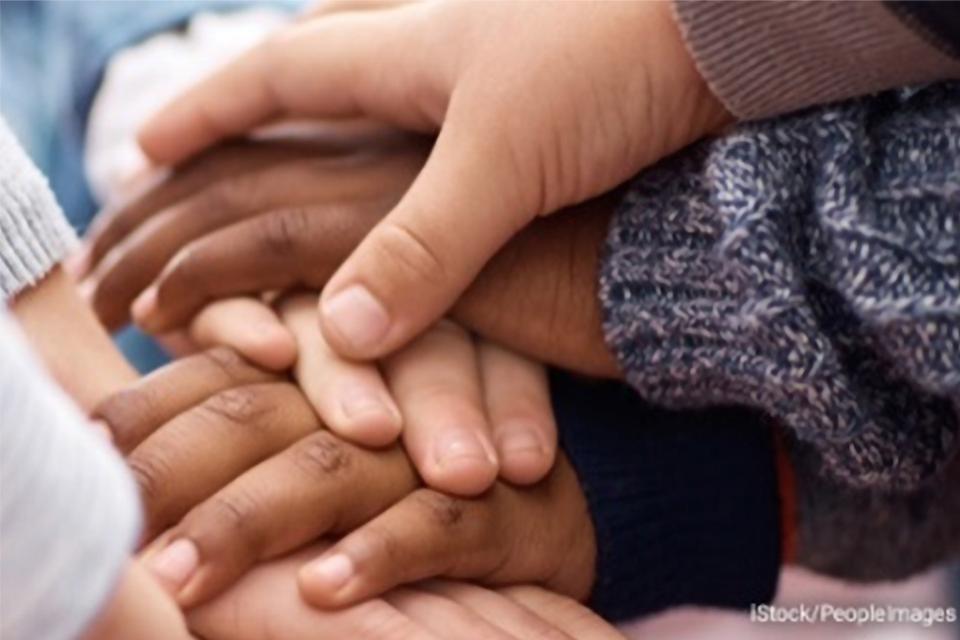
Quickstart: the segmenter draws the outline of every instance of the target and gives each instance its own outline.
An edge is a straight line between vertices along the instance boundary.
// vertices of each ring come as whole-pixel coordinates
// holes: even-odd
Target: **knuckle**
[[[406,555],[400,542],[393,531],[382,526],[370,524],[359,531],[358,539],[353,542],[363,549],[362,557],[375,558],[376,565],[396,567],[403,562]]]
[[[288,209],[261,217],[262,231],[261,240],[265,248],[269,253],[280,256],[288,256],[295,254],[303,239],[309,230],[310,216],[307,210],[302,208]]]
[[[93,417],[103,420],[109,425],[116,444],[121,450],[127,450],[129,446],[135,443],[145,421],[149,421],[156,408],[154,399],[152,395],[140,389],[134,388],[127,388],[117,392],[101,402],[92,413]]]
[[[245,359],[234,349],[226,346],[217,346],[204,352],[201,356],[217,371],[227,380],[233,382],[238,382],[243,379],[242,374],[249,366]]]
[[[228,389],[206,400],[201,406],[201,410],[217,421],[224,420],[235,424],[252,425],[259,424],[263,418],[271,413],[272,409],[271,403],[265,401],[255,387],[246,386]]]
[[[203,518],[205,526],[224,535],[223,539],[238,542],[248,554],[258,556],[264,542],[264,536],[258,524],[261,509],[259,501],[247,491],[235,490],[225,494],[219,494],[211,498],[202,512],[197,512],[196,518]]]
[[[446,263],[419,232],[405,222],[386,220],[379,235],[378,252],[385,263],[405,273],[413,279],[428,285],[436,285],[447,281],[447,270]]]
[[[323,479],[343,472],[352,464],[352,459],[343,442],[328,431],[318,431],[304,439],[293,451],[294,464],[310,477]]]
[[[158,514],[165,495],[165,489],[168,485],[168,480],[171,476],[171,469],[159,453],[143,454],[136,452],[128,458],[128,465],[137,485],[148,514]]]
[[[428,489],[421,489],[414,493],[411,497],[432,522],[444,528],[454,528],[463,520],[464,512],[464,505],[463,500]]]

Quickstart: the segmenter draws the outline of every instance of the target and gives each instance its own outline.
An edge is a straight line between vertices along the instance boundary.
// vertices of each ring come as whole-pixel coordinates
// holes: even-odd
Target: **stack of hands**
[[[431,637],[620,637],[579,604],[591,591],[596,553],[592,524],[578,479],[558,447],[544,363],[606,378],[618,373],[604,345],[595,288],[598,257],[616,195],[606,193],[644,166],[721,126],[730,119],[694,69],[666,6],[660,3],[511,5],[479,3],[327,6],[284,31],[177,100],[146,126],[140,142],[153,161],[177,168],[101,214],[72,270],[103,323],[115,330],[132,319],[184,357],[102,402],[93,415],[106,423],[139,482],[146,509],[145,562],[187,613],[191,632],[204,638]],[[377,119],[330,126],[306,138],[244,136],[262,124],[302,117]],[[596,42],[629,43],[631,56]],[[433,140],[391,128],[439,135]]]
[[[534,225],[493,259],[450,314],[404,347],[374,363],[351,360],[336,353],[317,326],[317,291],[352,248],[395,204],[426,159],[426,142],[379,129],[360,132],[335,129],[309,139],[248,140],[217,147],[101,215],[89,238],[89,256],[72,266],[100,318],[112,329],[126,324],[144,291],[153,288],[176,305],[158,307],[175,329],[159,336],[181,358],[103,401],[92,414],[109,427],[116,446],[127,456],[146,504],[145,562],[188,612],[191,629],[203,638],[262,638],[268,623],[285,638],[358,637],[443,637],[451,624],[473,637],[529,637],[534,630],[578,637],[620,636],[575,601],[589,596],[596,557],[592,523],[575,474],[558,449],[545,367],[502,343],[554,362],[581,362],[581,368],[613,371],[602,342],[593,291],[597,256],[611,209],[603,199]],[[497,592],[464,583],[419,581],[442,576],[492,586],[516,585]],[[589,332],[591,342],[566,339]]]

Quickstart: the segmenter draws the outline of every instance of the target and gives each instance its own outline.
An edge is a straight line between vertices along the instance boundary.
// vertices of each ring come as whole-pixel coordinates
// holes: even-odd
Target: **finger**
[[[242,144],[225,145],[200,156],[169,175],[160,174],[142,189],[124,200],[108,207],[97,215],[86,234],[82,255],[76,259],[78,273],[85,275],[91,268],[96,267],[105,255],[150,217],[175,203],[183,200],[228,176],[236,176],[284,161],[308,156],[317,153],[316,146],[293,142],[259,142],[247,141]]]
[[[347,206],[323,205],[274,211],[223,228],[192,242],[180,250],[155,281],[135,301],[132,307],[133,318],[145,330],[152,333],[165,332],[183,324],[199,309],[215,299],[282,289],[297,285],[320,290],[335,267],[369,228],[377,216],[377,208],[354,203]]]
[[[611,214],[617,207],[616,193],[540,219],[522,231],[489,262],[452,310],[452,317],[481,336],[534,359],[593,377],[620,378],[618,365],[605,343],[602,327],[602,313],[597,290],[597,275]]]
[[[557,443],[557,430],[553,414],[546,371],[539,364],[487,341],[480,341],[477,348],[487,416],[492,428],[493,438],[500,460],[500,477],[517,484],[531,484],[540,480],[548,473],[554,462]]]
[[[105,399],[91,412],[94,418],[101,420],[110,426],[116,446],[123,452],[131,451],[159,427],[192,406],[227,388],[273,380],[274,375],[253,366],[231,349],[222,347],[176,361],[142,378],[127,388]]]
[[[415,621],[438,634],[449,634],[451,629],[457,629],[456,637],[474,640],[521,640],[496,625],[492,624],[476,613],[456,602],[427,591],[415,589],[398,589],[383,597],[386,601]]]
[[[468,500],[452,497],[430,489],[419,489],[337,543],[320,557],[304,566],[299,575],[301,592],[306,600],[319,607],[340,607],[384,593],[396,586],[438,576],[481,578],[492,571],[510,556],[511,539],[498,529],[498,505],[489,500]]]
[[[395,586],[438,576],[465,578],[491,584],[508,584],[520,581],[542,581],[563,592],[579,596],[589,589],[592,571],[582,571],[596,561],[589,542],[593,535],[573,470],[566,461],[560,461],[549,478],[535,487],[521,490],[499,482],[482,498],[457,498],[427,488],[416,491],[340,540],[300,572],[301,591],[307,600],[321,607],[337,607],[385,592]]]
[[[499,248],[542,206],[518,196],[513,158],[504,156],[513,142],[498,133],[504,125],[461,113],[452,109],[426,165],[402,200],[364,239],[331,279],[321,298],[321,325],[328,341],[338,353],[358,359],[378,358],[397,349],[442,316]]]
[[[415,153],[387,153],[374,151],[364,156],[357,154],[348,157],[332,155],[289,161],[223,179],[153,215],[114,246],[102,259],[83,287],[87,288],[99,317],[111,328],[118,327],[129,320],[129,306],[136,296],[153,281],[176,252],[193,240],[218,229],[268,211],[334,203],[345,203],[327,208],[347,209],[354,202],[358,208],[370,209],[371,194],[387,197],[395,193],[399,196],[408,179],[411,158],[418,157]],[[370,182],[385,174],[391,178],[377,183],[377,188],[370,187]],[[382,202],[382,212],[388,210],[394,200]]]
[[[281,304],[281,313],[287,325],[296,337],[299,354],[294,372],[302,390],[329,428],[350,441],[367,446],[380,447],[393,443],[401,432],[401,415],[376,365],[345,360],[328,347],[316,323],[316,294],[294,297]]]
[[[230,347],[252,362],[271,370],[282,371],[292,366],[297,358],[297,344],[294,337],[269,306],[255,298],[233,298],[213,302],[202,309],[191,321],[189,331],[191,341],[203,348],[222,346]]]
[[[626,640],[625,636],[583,605],[568,597],[554,593],[541,587],[525,586],[501,588],[500,593],[540,615],[548,617],[553,624],[575,638],[589,638],[593,640]]]
[[[574,638],[551,624],[547,619],[543,618],[521,605],[494,591],[467,583],[439,580],[433,580],[417,584],[418,590],[425,590],[456,602],[507,632],[518,638],[535,638],[543,640],[574,640]]]
[[[303,597],[319,607],[339,607],[384,593],[396,586],[439,576],[468,579],[487,584],[500,585],[532,581],[580,598],[589,593],[595,560],[594,536],[574,471],[566,461],[559,461],[549,478],[534,487],[519,489],[499,482],[481,498],[458,498],[429,489],[419,489],[346,536],[301,570],[299,577]]]
[[[312,410],[295,387],[285,383],[269,383],[232,388],[212,396],[196,407],[178,416],[148,438],[129,455],[128,461],[144,502],[147,540],[177,521],[193,507],[215,493],[245,471],[318,429],[320,424]]]
[[[436,79],[428,74],[440,71],[442,61],[417,61],[428,48],[409,46],[408,42],[431,34],[420,34],[419,17],[423,10],[416,5],[385,12],[347,12],[292,25],[179,97],[153,117],[140,132],[139,141],[145,153],[158,164],[174,164],[223,139],[238,135],[281,115],[336,117],[365,115],[415,130],[429,130],[439,114],[425,114],[423,96],[437,96]],[[431,105],[432,110],[443,109],[442,105]]]
[[[423,336],[382,363],[385,377],[403,416],[403,441],[409,456],[427,484],[440,490],[462,495],[474,495],[486,490],[496,478],[498,463],[483,407],[481,385],[473,340],[463,329],[448,321],[441,321]]]
[[[190,610],[186,615],[191,630],[207,640],[262,640],[266,638],[281,638],[285,640],[342,640],[346,638],[358,640],[436,640],[450,636],[446,634],[435,635],[383,600],[372,600],[340,611],[321,611],[306,604],[297,594],[295,577],[297,569],[307,556],[317,553],[319,544],[283,558],[258,565],[225,592],[210,602]]]
[[[176,542],[186,540],[197,549],[198,565],[185,575],[177,599],[184,606],[193,606],[218,593],[256,562],[277,556],[330,532],[349,530],[370,519],[416,487],[417,479],[402,450],[398,447],[376,452],[351,445],[327,431],[318,431],[307,436],[280,454],[265,461],[239,477],[212,497],[193,509],[165,538],[170,544],[154,556],[152,561],[163,565],[165,552],[178,553]]]

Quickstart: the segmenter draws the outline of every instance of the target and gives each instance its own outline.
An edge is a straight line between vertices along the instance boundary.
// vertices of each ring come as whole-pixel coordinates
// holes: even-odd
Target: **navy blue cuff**
[[[760,415],[747,410],[727,408],[678,412],[651,407],[624,384],[588,381],[555,372],[550,383],[563,448],[576,470],[591,510],[598,547],[597,576],[591,598],[591,607],[610,621],[626,620],[676,606],[694,605],[741,609],[773,599],[780,570],[780,527],[778,490],[773,433]]]

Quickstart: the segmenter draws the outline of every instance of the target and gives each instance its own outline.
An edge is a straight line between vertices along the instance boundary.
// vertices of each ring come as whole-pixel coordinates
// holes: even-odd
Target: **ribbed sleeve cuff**
[[[597,539],[597,574],[590,605],[608,620],[620,621],[678,606],[693,605],[741,609],[773,599],[780,569],[779,505],[774,448],[771,432],[756,413],[734,409],[676,412],[649,407],[630,389],[620,384],[579,381],[562,373],[553,375],[552,392],[563,447],[576,470],[590,508]]]
[[[757,119],[892,88],[960,77],[960,60],[948,56],[903,22],[881,2],[821,2],[797,1],[765,2],[745,1],[675,0],[675,13],[688,46],[709,86],[733,114],[742,119]]]
[[[1,118],[0,120],[0,293],[5,301],[38,281],[66,256],[76,238],[55,199],[46,180],[31,162]]]

